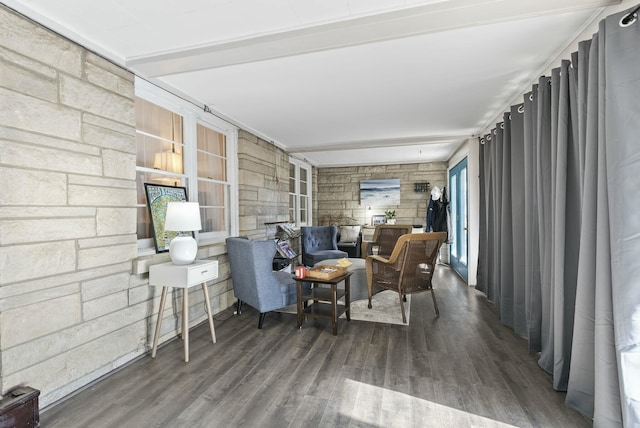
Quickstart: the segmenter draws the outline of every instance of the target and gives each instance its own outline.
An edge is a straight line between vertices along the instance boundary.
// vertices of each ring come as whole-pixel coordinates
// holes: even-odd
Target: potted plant
[[[387,218],[386,223],[389,224],[395,224],[396,220],[396,214],[395,210],[386,210],[385,212],[386,220]]]

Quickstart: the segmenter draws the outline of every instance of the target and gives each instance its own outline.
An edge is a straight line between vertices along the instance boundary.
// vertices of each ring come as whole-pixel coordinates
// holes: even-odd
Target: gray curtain
[[[480,231],[478,287],[495,305],[502,322],[529,341],[529,351],[539,355],[538,364],[552,376],[554,389],[565,391],[567,405],[593,418],[594,426],[640,426],[640,23],[620,24],[631,10],[606,17],[592,39],[580,43],[577,51],[548,76],[543,76],[524,97],[523,104],[512,107],[492,132],[480,140]]]

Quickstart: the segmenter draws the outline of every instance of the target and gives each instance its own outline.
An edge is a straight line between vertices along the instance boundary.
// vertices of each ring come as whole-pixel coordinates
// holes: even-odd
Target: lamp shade
[[[199,206],[198,202],[168,202],[165,221],[165,230],[182,232],[202,230]]]
[[[154,157],[154,163],[153,168],[171,172],[182,173],[182,158],[181,154],[170,151],[166,152],[156,153]]]

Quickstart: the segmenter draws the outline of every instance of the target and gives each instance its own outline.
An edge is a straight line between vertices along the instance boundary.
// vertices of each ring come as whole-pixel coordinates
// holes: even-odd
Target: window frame
[[[225,231],[209,232],[196,232],[196,238],[200,246],[223,242],[226,237],[238,235],[238,218],[239,208],[238,189],[237,150],[238,128],[189,102],[171,93],[136,76],[135,81],[135,96],[143,99],[182,116],[183,124],[183,132],[182,141],[184,153],[183,158],[184,165],[183,174],[176,174],[181,180],[181,185],[187,188],[188,201],[198,202],[197,139],[197,124],[202,125],[224,135],[226,143],[226,163],[227,173],[226,184],[228,188],[228,199],[225,203],[225,210],[228,221]],[[156,253],[152,238],[138,239],[138,255],[144,255]],[[141,167],[136,164],[136,172],[153,172],[149,168]]]
[[[290,157],[289,160],[289,168],[294,164],[296,173],[295,180],[294,192],[288,192],[289,195],[294,197],[295,205],[294,212],[295,219],[294,223],[297,229],[298,227],[312,225],[312,203],[313,199],[312,190],[312,166],[308,163],[296,158]],[[300,191],[301,182],[300,175],[300,170],[303,169],[307,171],[307,177],[306,187],[307,192],[306,196],[303,196]],[[300,199],[303,197],[308,197],[308,201],[306,209],[307,214],[306,219],[301,218],[301,208]],[[291,206],[289,204],[289,210],[291,210]],[[289,175],[289,179],[291,179],[291,175]]]

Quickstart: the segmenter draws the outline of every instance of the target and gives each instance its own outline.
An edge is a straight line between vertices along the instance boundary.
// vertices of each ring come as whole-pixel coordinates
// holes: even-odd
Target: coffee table
[[[337,335],[337,322],[342,313],[346,313],[346,319],[350,322],[350,283],[351,271],[339,277],[329,279],[307,278],[295,278],[297,289],[297,327],[301,329],[303,321],[303,317],[321,318],[330,319],[332,323],[332,332],[334,336]],[[303,294],[303,289],[302,284],[306,282],[311,283],[311,289]],[[344,280],[344,289],[338,289],[337,285]],[[338,300],[344,296],[344,305],[338,304]],[[308,302],[313,301],[310,305],[303,307],[303,302]]]

